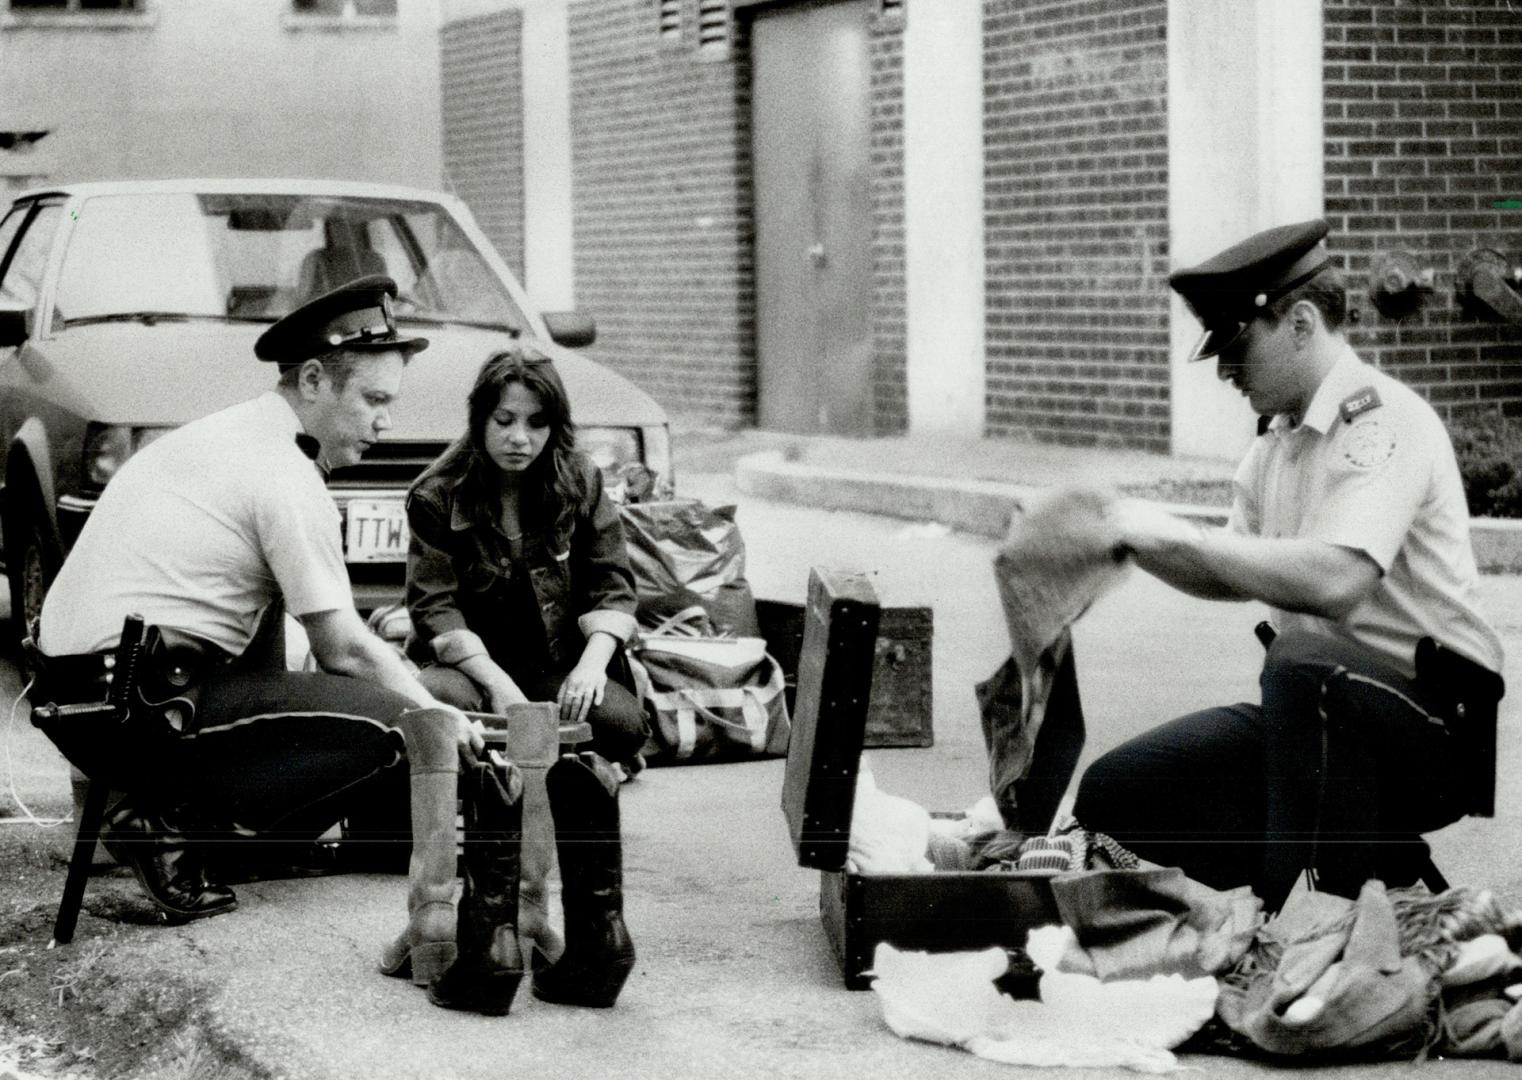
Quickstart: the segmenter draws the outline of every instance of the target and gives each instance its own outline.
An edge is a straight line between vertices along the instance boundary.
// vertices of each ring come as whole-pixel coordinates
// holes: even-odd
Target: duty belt
[[[122,637],[114,652],[47,656],[28,641],[28,652],[38,671],[33,720],[40,727],[72,719],[114,717],[117,721],[141,724],[148,733],[183,734],[194,727],[198,689],[208,674],[232,659],[224,651],[204,640],[172,629],[145,625],[140,617],[130,615],[124,622]]]

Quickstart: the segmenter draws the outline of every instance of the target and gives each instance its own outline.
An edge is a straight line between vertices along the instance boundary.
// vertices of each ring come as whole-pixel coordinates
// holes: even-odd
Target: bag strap
[[[708,636],[702,632],[702,623],[707,619],[707,611],[700,605],[691,605],[665,618],[654,628],[646,632],[646,636],[658,636],[663,635],[701,637]]]

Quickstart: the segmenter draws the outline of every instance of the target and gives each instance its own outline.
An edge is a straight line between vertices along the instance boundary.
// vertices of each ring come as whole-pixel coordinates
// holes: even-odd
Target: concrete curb
[[[996,538],[1004,536],[1013,508],[1040,485],[1012,485],[986,481],[894,475],[805,464],[787,460],[782,451],[764,450],[740,457],[734,471],[739,491],[765,498],[824,509],[852,511],[941,524],[978,535]],[[1490,573],[1522,573],[1522,520],[1478,518],[1471,523],[1472,543],[1480,570]],[[1225,523],[1226,513],[1222,508],[1184,504],[1166,504],[1176,514],[1215,524]]]

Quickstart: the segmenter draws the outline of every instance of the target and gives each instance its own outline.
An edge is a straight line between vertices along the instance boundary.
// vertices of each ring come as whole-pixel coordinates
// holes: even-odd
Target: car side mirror
[[[567,348],[587,347],[596,341],[595,321],[591,316],[573,312],[544,313],[543,317],[551,340]]]
[[[31,307],[16,301],[0,300],[0,348],[20,345],[31,336]]]

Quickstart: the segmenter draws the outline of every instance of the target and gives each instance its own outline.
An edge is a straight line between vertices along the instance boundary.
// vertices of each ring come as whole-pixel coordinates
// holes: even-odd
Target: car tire
[[[6,530],[7,540],[6,560],[10,592],[12,642],[18,646],[26,637],[32,621],[40,612],[43,600],[62,562],[42,526],[40,515],[34,512],[20,517]]]

